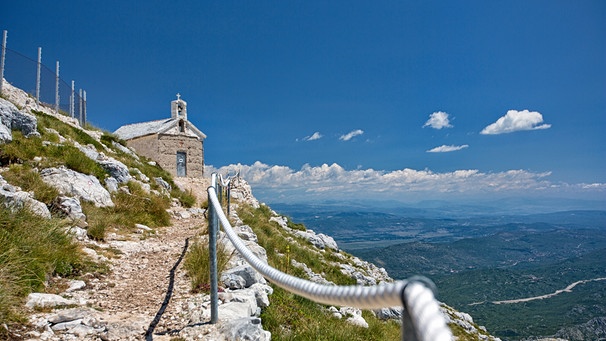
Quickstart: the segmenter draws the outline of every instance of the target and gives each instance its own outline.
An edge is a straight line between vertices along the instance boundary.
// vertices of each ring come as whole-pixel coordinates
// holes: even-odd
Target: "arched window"
[[[185,132],[185,125],[183,120],[180,120],[179,123],[179,132],[183,132],[181,133]]]

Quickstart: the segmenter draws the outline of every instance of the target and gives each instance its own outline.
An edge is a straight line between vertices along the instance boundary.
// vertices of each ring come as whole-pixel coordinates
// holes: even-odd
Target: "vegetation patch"
[[[184,261],[184,266],[191,281],[192,292],[196,293],[197,292],[210,293],[210,256],[208,243],[207,239],[194,242],[190,247]],[[228,252],[225,247],[225,244],[219,241],[217,244],[217,270],[219,279],[229,262],[234,252]]]
[[[13,185],[21,187],[23,191],[33,192],[36,199],[48,205],[50,205],[59,194],[58,190],[44,182],[37,171],[28,165],[12,164],[8,170],[2,173],[3,178],[8,182]]]
[[[0,205],[0,321],[17,321],[21,320],[20,307],[23,300],[29,293],[44,291],[47,280],[50,276],[75,277],[87,271],[95,271],[96,265],[87,259],[73,239],[65,231],[59,220],[42,218],[25,209],[12,212]]]
[[[52,116],[39,111],[31,111],[37,117],[38,131],[44,137],[51,135],[57,135],[46,131],[46,128],[54,129],[63,137],[72,139],[83,145],[92,144],[98,150],[102,150],[103,146],[86,132],[79,128],[67,124]]]
[[[327,311],[325,306],[293,294],[274,286],[274,292],[270,299],[271,305],[264,309],[261,316],[265,328],[272,333],[272,339],[279,340],[395,340],[400,339],[400,326],[397,321],[382,321],[378,319],[370,312],[363,312],[363,316],[369,324],[369,328],[364,328],[352,325],[343,319],[334,318]],[[238,211],[238,215],[244,223],[250,226],[257,235],[260,245],[267,249],[268,263],[272,266],[298,277],[305,278],[303,271],[288,264],[291,259],[304,263],[313,271],[323,276],[328,280],[340,285],[356,285],[356,280],[343,274],[339,267],[330,263],[339,259],[328,250],[322,253],[314,250],[305,240],[296,238],[284,231],[277,223],[268,221],[273,216],[269,207],[263,205],[256,209],[249,206],[242,205]]]

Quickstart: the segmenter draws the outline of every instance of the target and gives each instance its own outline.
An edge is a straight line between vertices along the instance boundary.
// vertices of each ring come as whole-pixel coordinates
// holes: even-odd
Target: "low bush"
[[[210,258],[208,242],[203,240],[194,242],[190,247],[189,251],[185,257],[184,266],[191,281],[192,292],[199,292],[210,293]],[[218,280],[222,274],[233,254],[228,252],[222,242],[217,242],[217,260]]]

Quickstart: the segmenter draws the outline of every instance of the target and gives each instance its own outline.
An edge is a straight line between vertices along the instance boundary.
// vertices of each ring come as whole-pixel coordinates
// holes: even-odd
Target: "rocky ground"
[[[183,268],[181,258],[188,244],[206,228],[206,221],[199,211],[192,212],[176,206],[173,211],[172,226],[151,232],[142,230],[132,235],[109,234],[105,243],[86,241],[85,251],[101,260],[107,261],[111,269],[109,274],[100,276],[86,275],[82,281],[65,282],[65,287],[70,287],[60,294],[66,301],[67,308],[57,309],[40,308],[49,297],[40,297],[37,310],[45,311],[32,314],[31,321],[36,329],[28,332],[24,335],[26,339],[59,340],[137,340],[144,339],[169,340],[178,335],[186,339],[224,340],[223,324],[213,325],[204,323],[204,318],[208,321],[210,316],[208,295],[192,294],[190,282]],[[205,193],[207,186],[204,180],[182,181],[178,185],[192,189],[201,201],[206,200]],[[191,309],[199,306],[198,322],[192,324]]]

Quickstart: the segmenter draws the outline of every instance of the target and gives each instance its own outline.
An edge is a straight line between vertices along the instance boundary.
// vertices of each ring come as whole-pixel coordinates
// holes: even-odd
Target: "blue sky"
[[[165,1],[130,2],[126,1],[12,1],[1,4],[0,28],[8,30],[8,47],[35,59],[38,45],[43,47],[43,62],[49,66],[60,60],[62,77],[74,80],[87,91],[89,121],[110,132],[125,124],[169,117],[170,102],[178,92],[188,103],[188,118],[208,136],[204,146],[206,163],[224,171],[239,169],[264,196],[278,195],[285,200],[334,197],[337,192],[345,199],[371,193],[377,197],[415,201],[425,198],[486,197],[521,195],[574,197],[606,200],[606,2],[602,1],[367,1]]]

